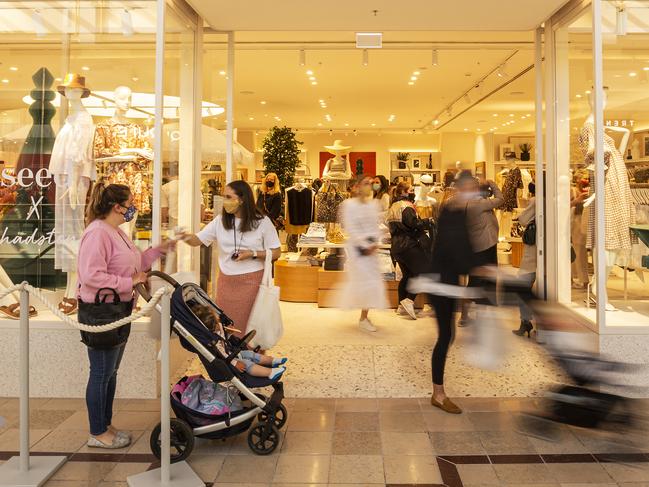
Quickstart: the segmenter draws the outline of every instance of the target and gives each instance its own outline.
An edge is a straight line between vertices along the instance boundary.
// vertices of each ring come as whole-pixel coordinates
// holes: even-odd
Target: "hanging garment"
[[[633,236],[629,226],[635,223],[635,212],[625,163],[621,154],[615,145],[615,141],[605,132],[604,137],[604,146],[605,182],[604,186],[605,230],[605,250],[631,249],[632,244],[637,242],[637,238]],[[579,137],[579,145],[584,155],[586,166],[592,165],[594,161],[594,125],[588,122],[582,127]],[[589,205],[589,222],[586,248],[593,249],[595,242],[595,203]],[[590,184],[591,194],[598,192],[595,183],[594,171],[590,171]]]
[[[107,184],[124,184],[129,186],[134,197],[134,202],[139,214],[146,214],[151,212],[151,202],[152,190],[150,170],[150,160],[138,155],[135,160],[128,160],[108,163],[104,165],[103,176]],[[111,119],[97,124],[94,142],[94,158],[119,157],[123,149],[152,149],[147,134],[146,128],[134,123],[123,123]]]
[[[313,194],[311,190],[305,187],[300,188],[296,187],[292,187],[286,191],[287,211],[292,225],[307,225],[311,223],[313,211]]]
[[[318,222],[333,223],[337,222],[339,207],[346,197],[331,185],[328,190],[319,192],[316,196],[316,219]]]
[[[500,209],[504,211],[511,211],[518,206],[517,199],[517,190],[523,187],[521,171],[517,166],[508,171],[502,190],[504,201]]]
[[[55,268],[67,272],[76,272],[78,251],[81,237],[85,227],[85,203],[90,181],[95,180],[97,176],[93,160],[92,143],[95,130],[91,115],[87,111],[83,110],[68,116],[64,125],[56,138],[52,151],[49,168],[56,184],[55,199]],[[70,200],[71,195],[70,188],[75,172],[78,176],[76,186],[76,203]]]

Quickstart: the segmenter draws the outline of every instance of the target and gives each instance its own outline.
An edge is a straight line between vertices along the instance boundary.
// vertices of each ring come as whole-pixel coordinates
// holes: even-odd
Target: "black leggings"
[[[437,385],[443,385],[444,381],[444,374],[446,359],[453,335],[454,321],[453,317],[456,307],[456,299],[440,296],[427,296],[432,303],[435,311],[438,328],[438,338],[432,353],[432,375],[433,383]]]
[[[398,299],[400,303],[404,299],[408,298],[414,301],[416,295],[407,290],[410,277],[416,277],[421,273],[427,271],[428,265],[428,259],[424,251],[421,248],[415,247],[403,251],[394,256],[394,260],[398,263],[401,270],[402,276],[398,286]]]

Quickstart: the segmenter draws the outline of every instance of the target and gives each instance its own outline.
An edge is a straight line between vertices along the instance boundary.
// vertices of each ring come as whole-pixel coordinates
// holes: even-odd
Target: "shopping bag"
[[[476,318],[471,325],[466,329],[469,336],[468,343],[466,349],[466,359],[472,366],[483,369],[494,371],[502,367],[506,361],[509,337],[501,323],[506,323],[506,316],[498,306],[476,305]]]
[[[253,348],[258,346],[264,350],[272,348],[279,340],[283,334],[283,325],[279,301],[279,288],[273,284],[272,275],[272,252],[267,250],[263,277],[251,312],[247,326],[247,333],[255,329],[256,333],[250,344]]]

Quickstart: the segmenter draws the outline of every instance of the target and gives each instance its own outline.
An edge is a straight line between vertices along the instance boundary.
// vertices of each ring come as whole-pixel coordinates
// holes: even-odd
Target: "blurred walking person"
[[[377,252],[382,234],[379,228],[379,222],[381,210],[379,201],[373,198],[372,185],[372,178],[366,176],[359,179],[352,186],[353,197],[343,202],[340,209],[340,218],[344,230],[347,235],[346,248],[348,257],[346,267],[348,277],[342,289],[341,302],[342,307],[361,309],[359,327],[363,330],[374,333],[377,329],[369,318],[369,309],[386,309],[388,305],[385,286],[381,272]]]
[[[537,256],[536,253],[536,225],[535,218],[536,214],[535,193],[535,183],[529,183],[528,188],[530,198],[527,207],[518,215],[518,223],[526,229],[523,235],[523,250],[522,257],[519,269],[519,277],[521,282],[521,286],[527,291],[524,295],[531,295],[532,288],[536,279]],[[519,336],[523,336],[527,333],[528,339],[533,329],[532,321],[533,317],[532,310],[528,304],[521,300],[520,303],[520,328],[511,332]]]

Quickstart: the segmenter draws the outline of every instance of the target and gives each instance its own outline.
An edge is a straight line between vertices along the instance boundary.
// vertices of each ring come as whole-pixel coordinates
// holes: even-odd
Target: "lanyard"
[[[236,218],[234,218],[233,225],[233,230],[234,250],[234,254],[238,254],[241,248],[243,237],[243,232],[241,232],[241,237],[239,241],[239,245],[237,247],[236,234],[236,224],[237,226]]]

